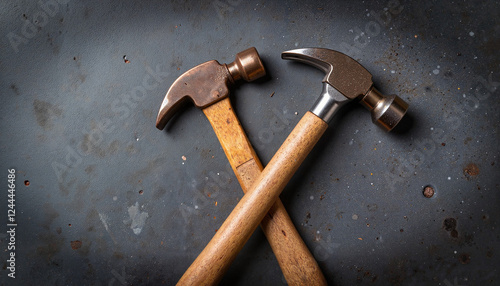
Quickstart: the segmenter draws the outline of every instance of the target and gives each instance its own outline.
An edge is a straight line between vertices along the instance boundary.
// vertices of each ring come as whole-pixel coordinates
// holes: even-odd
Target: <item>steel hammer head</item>
[[[221,64],[215,60],[209,61],[199,65],[187,71],[178,78],[172,85],[168,91],[163,101],[156,120],[156,127],[161,130],[165,127],[168,121],[179,109],[184,103],[190,100],[199,108],[205,108],[225,98],[229,95],[229,86],[240,80],[244,80],[249,82],[259,78],[265,75],[265,70],[258,53],[254,46],[237,54],[234,62],[227,64]]]
[[[372,75],[360,64],[350,57],[337,51],[321,48],[303,48],[287,51],[282,53],[282,58],[296,60],[313,66],[322,70],[327,74],[322,81],[350,100],[359,99],[361,104],[371,111],[372,119],[374,123],[388,131],[392,130],[399,122],[407,111],[408,104],[396,95],[385,96],[373,87]]]

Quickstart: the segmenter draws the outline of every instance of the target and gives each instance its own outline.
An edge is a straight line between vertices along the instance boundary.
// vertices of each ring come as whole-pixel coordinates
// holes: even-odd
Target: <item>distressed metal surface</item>
[[[214,133],[200,110],[189,106],[162,131],[155,129],[155,117],[170,83],[189,68],[212,59],[230,63],[237,52],[255,45],[263,59],[270,77],[259,84],[242,85],[232,92],[232,103],[263,163],[267,163],[302,115],[311,107],[321,91],[322,72],[306,65],[280,60],[280,52],[299,47],[323,47],[338,50],[356,59],[373,74],[376,87],[385,94],[396,93],[410,103],[408,131],[388,134],[375,127],[363,107],[351,105],[337,118],[281,196],[302,237],[319,262],[329,282],[338,285],[368,284],[381,285],[498,285],[499,247],[499,129],[499,3],[478,1],[450,3],[434,1],[414,3],[390,1],[292,2],[222,1],[132,1],[62,1],[46,10],[40,1],[0,2],[0,76],[1,176],[7,180],[7,168],[17,169],[16,202],[16,280],[7,277],[7,251],[1,251],[1,285],[111,285],[174,284],[215,232],[242,194]],[[284,284],[280,269],[260,230],[256,232],[222,281],[223,285]],[[7,194],[3,192],[0,208],[2,249],[6,248]],[[427,199],[422,192],[426,185],[434,186],[436,195]]]

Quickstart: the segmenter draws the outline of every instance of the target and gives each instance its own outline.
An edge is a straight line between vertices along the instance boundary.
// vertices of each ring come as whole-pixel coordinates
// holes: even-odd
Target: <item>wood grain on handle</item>
[[[317,264],[298,234],[280,201],[275,204],[279,195],[300,165],[327,128],[327,124],[312,113],[307,112],[297,125],[271,160],[268,165],[258,177],[222,225],[209,243],[180,279],[177,285],[213,285],[219,282],[225,272],[258,225],[263,220],[262,227],[271,244],[286,278],[290,284],[301,285],[305,284],[310,285],[325,285],[326,281]],[[243,177],[239,169],[249,168],[255,171],[253,167],[246,166],[249,161],[245,161],[235,172],[238,176],[238,180],[243,181],[242,186],[253,182],[242,179],[251,172],[241,170]],[[288,231],[282,232],[284,226],[289,226]],[[257,158],[254,164],[261,168]],[[270,210],[274,212],[266,217],[266,213]],[[295,280],[289,281],[287,275]],[[306,272],[302,272],[304,268],[309,268]],[[296,252],[302,253],[298,258]],[[239,158],[238,155],[229,161]],[[217,134],[219,138],[226,137]],[[226,153],[231,150],[224,149]],[[296,263],[293,259],[299,259]],[[305,278],[304,274],[310,276]]]

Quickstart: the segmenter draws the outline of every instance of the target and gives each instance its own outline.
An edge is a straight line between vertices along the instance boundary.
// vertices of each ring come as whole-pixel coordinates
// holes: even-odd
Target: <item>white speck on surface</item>
[[[352,217],[353,220],[357,220],[358,219],[358,215],[357,214],[353,214]]]
[[[356,129],[354,133],[355,134],[356,134],[360,131]]]
[[[463,94],[463,98],[466,98],[466,94]]]
[[[440,70],[439,72],[439,69],[434,69],[433,72],[435,75],[439,74]]]
[[[457,254],[457,251],[455,249],[454,254]]]
[[[431,126],[430,130],[434,130],[433,126],[432,128]]]
[[[113,199],[113,201],[116,201],[117,200],[117,196],[114,196]]]
[[[295,112],[295,115],[298,115],[298,112]]]
[[[451,180],[451,177],[446,178],[449,180]]]
[[[391,74],[395,74],[395,70],[391,70]]]
[[[199,208],[197,204],[196,206],[195,204],[194,209],[198,209]]]
[[[380,144],[381,142],[379,139],[378,143]]]
[[[353,145],[354,141],[354,139],[351,139],[350,143],[349,141],[349,145]]]
[[[142,212],[139,210],[139,206],[138,202],[128,208],[128,212],[131,222],[130,228],[133,230],[134,234],[138,235],[141,233],[142,229],[144,226],[146,221],[149,216],[147,212]],[[123,222],[126,223],[126,221]]]
[[[474,32],[470,31],[472,32],[469,32],[470,37],[471,36],[474,36]]]
[[[321,232],[319,230],[315,233],[319,234]]]
[[[310,198],[309,196],[310,200],[314,200],[314,196],[310,196]]]
[[[294,46],[295,45],[296,48],[299,44],[298,42],[295,42]]]

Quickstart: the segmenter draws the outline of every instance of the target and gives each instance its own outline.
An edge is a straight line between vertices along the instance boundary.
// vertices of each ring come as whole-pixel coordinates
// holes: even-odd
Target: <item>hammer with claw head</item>
[[[168,121],[185,101],[192,100],[196,106],[201,108],[209,120],[238,179],[243,190],[248,190],[263,168],[230,104],[229,97],[229,86],[242,79],[249,82],[265,75],[265,70],[255,48],[251,48],[236,54],[236,59],[233,63],[221,65],[215,60],[201,64],[187,71],[176,80],[170,88],[165,97],[159,112],[156,125],[159,129],[163,129]],[[326,285],[326,281],[316,262],[295,228],[281,201],[275,199],[270,206],[268,215],[261,219],[261,226],[277,258],[285,278],[290,285]],[[183,280],[179,281],[178,285],[200,285],[205,284],[209,281],[219,281],[226,269],[230,264],[226,263],[223,268],[209,272],[201,271]]]
[[[252,186],[243,197],[222,225],[209,243],[185,273],[180,281],[187,281],[203,272],[217,272],[227,268],[226,264],[231,263],[264,216],[308,154],[328,127],[328,122],[345,103],[358,98],[361,104],[371,111],[373,122],[388,131],[394,128],[406,112],[408,105],[400,98],[394,95],[386,97],[374,88],[371,74],[356,61],[344,54],[333,50],[318,48],[307,48],[282,52],[282,59],[294,59],[314,66],[324,71],[326,75],[323,80],[323,89],[319,98],[311,110],[306,113],[282,145]],[[215,284],[216,280],[203,282],[209,284]]]

